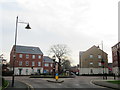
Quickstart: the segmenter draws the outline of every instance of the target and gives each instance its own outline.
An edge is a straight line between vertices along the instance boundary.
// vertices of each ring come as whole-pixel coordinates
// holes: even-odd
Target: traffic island
[[[61,83],[65,81],[63,80],[46,80],[49,82],[56,83]]]

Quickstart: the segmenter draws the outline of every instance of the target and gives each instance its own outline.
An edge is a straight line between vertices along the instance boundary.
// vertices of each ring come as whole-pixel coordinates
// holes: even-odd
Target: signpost
[[[58,73],[56,73],[55,78],[57,82],[58,80],[59,76],[58,78]]]
[[[58,63],[56,63],[55,72],[56,72],[55,77],[55,78],[57,82],[59,77],[58,74]]]

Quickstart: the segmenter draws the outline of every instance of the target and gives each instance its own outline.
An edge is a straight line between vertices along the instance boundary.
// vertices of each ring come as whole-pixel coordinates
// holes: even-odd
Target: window
[[[90,65],[93,65],[93,62],[90,62]]]
[[[35,55],[32,55],[32,59],[35,59]]]
[[[23,55],[21,54],[19,54],[19,58],[22,58]]]
[[[45,64],[46,67],[50,66],[48,65],[50,64]]]
[[[38,66],[41,66],[41,62],[38,62]]]
[[[53,67],[53,64],[51,64],[51,67]]]
[[[101,55],[98,55],[98,58],[101,59]]]
[[[29,64],[29,61],[26,61],[26,66],[30,65]]]
[[[28,69],[26,69],[26,74],[28,74]]]
[[[101,62],[100,63],[99,61],[98,66],[101,66]]]
[[[51,68],[51,73],[53,71]]]
[[[91,53],[90,58],[93,58],[93,55]]]
[[[22,61],[19,61],[19,66],[22,66]]]
[[[27,60],[29,57],[29,55],[26,55]]]
[[[32,66],[35,66],[35,62],[32,62]]]
[[[46,70],[47,74],[49,71],[50,70]]]
[[[41,56],[39,54],[38,59],[41,59]]]

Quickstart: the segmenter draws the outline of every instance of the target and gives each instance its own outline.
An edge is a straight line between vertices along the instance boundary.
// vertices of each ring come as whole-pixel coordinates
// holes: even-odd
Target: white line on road
[[[28,86],[28,90],[34,90],[33,86],[27,83],[22,81],[16,80],[17,81],[21,82],[27,85]]]

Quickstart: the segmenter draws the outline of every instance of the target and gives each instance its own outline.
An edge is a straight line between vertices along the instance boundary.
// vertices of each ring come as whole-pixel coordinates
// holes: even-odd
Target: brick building
[[[120,42],[117,43],[117,44],[112,47],[112,60],[113,66],[112,64],[113,68],[113,73],[117,75],[120,74]]]
[[[85,51],[80,52],[79,55],[80,70],[80,74],[97,74],[108,73],[108,60],[107,53],[106,53],[103,51],[98,47],[96,47],[95,45],[93,46],[87,50]],[[102,59],[104,62],[105,63],[101,63]]]
[[[43,73],[42,60],[43,62],[43,54],[41,50],[40,51],[39,47],[24,46],[17,45],[16,48],[16,57],[14,67],[15,65],[15,73],[14,71],[15,75],[29,75],[36,72],[39,73]],[[13,66],[14,54],[14,50],[15,46],[13,46],[13,47],[10,54],[10,65]]]
[[[53,61],[50,57],[46,56],[44,56],[43,59],[43,65],[44,63],[43,68],[43,72],[46,73],[52,73],[53,71],[53,69],[54,65],[53,67],[54,62]]]

